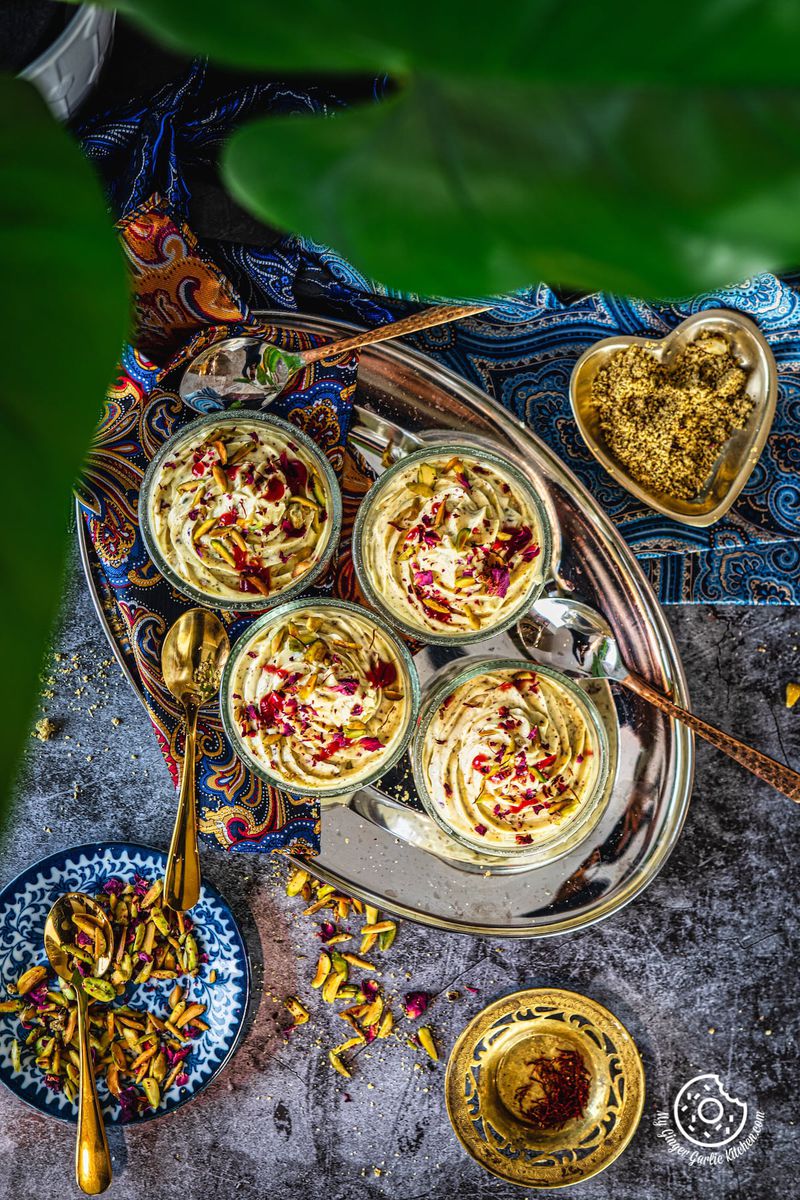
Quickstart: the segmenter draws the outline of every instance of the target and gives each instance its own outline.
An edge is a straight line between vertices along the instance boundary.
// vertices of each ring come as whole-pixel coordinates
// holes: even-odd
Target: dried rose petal
[[[357,689],[358,682],[356,678],[349,677],[341,680],[331,688],[332,691],[346,695],[353,695]]]
[[[384,748],[385,744],[376,737],[369,736],[367,737],[363,737],[358,740],[361,746],[368,751],[373,752]]]
[[[413,991],[406,994],[403,1001],[403,1005],[406,1016],[411,1019],[415,1019],[422,1015],[428,1008],[430,998],[428,993],[421,991]]]
[[[367,681],[375,688],[384,688],[389,687],[394,684],[397,678],[397,670],[395,665],[388,661],[379,659],[372,663],[366,674]]]

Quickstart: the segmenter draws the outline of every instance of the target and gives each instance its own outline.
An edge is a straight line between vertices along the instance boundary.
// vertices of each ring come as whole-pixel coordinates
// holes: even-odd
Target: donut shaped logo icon
[[[726,1092],[718,1075],[709,1073],[696,1076],[682,1087],[674,1102],[673,1113],[676,1126],[685,1139],[695,1145],[708,1148],[724,1147],[738,1137],[746,1124],[748,1112],[747,1104],[731,1096]]]

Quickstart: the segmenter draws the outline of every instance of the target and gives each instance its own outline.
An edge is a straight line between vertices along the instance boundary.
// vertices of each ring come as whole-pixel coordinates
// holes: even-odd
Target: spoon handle
[[[94,1195],[100,1194],[109,1187],[112,1177],[112,1170],[102,1111],[100,1106],[89,1044],[86,996],[80,988],[75,986],[78,1021],[80,1071],[78,1120],[75,1161],[76,1183],[85,1194]]]
[[[631,673],[620,681],[627,688],[666,714],[682,722],[706,740],[793,801],[800,803],[800,773],[742,742],[679,706],[636,674]]]
[[[467,306],[450,305],[430,307],[410,316],[346,338],[301,351],[299,356],[306,365],[375,343],[392,339],[427,328],[447,323],[486,311],[493,305]]]
[[[184,758],[176,819],[169,850],[164,883],[164,901],[175,913],[190,910],[199,900],[201,872],[200,868],[195,787],[196,732],[198,713],[197,702],[186,700],[184,704],[186,730]]]

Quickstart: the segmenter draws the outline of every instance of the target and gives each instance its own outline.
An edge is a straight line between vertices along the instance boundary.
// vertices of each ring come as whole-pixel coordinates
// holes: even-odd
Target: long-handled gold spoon
[[[284,350],[257,337],[240,337],[221,341],[210,347],[191,362],[180,382],[179,393],[184,403],[200,412],[216,411],[231,406],[247,405],[265,407],[282,392],[297,374],[310,364],[377,343],[488,311],[492,305],[440,305],[425,309],[400,320],[314,347],[297,351]]]
[[[164,884],[165,903],[175,911],[185,911],[193,907],[199,897],[201,875],[200,871],[195,784],[196,731],[199,709],[218,694],[223,666],[231,650],[228,635],[219,618],[207,610],[196,608],[183,613],[168,631],[162,649],[161,664],[165,685],[183,708],[186,733],[183,765],[177,815],[169,851]]]
[[[75,941],[77,930],[72,919],[74,914],[85,918],[97,928],[94,952],[95,961],[94,976],[100,979],[109,968],[114,945],[111,925],[99,904],[83,893],[67,893],[53,904],[45,925],[44,942],[48,959],[56,974],[71,986],[75,994],[79,1043],[79,1102],[75,1165],[76,1181],[83,1192],[92,1196],[107,1190],[112,1178],[112,1170],[102,1111],[98,1097],[89,1041],[87,1014],[88,1001],[81,974],[73,965],[67,946]]]

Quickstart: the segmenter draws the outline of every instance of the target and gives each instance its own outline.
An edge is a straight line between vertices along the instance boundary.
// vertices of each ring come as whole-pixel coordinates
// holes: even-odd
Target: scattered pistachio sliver
[[[40,966],[36,966],[24,972],[17,982],[16,988],[17,994],[21,996],[26,994],[35,988],[47,978],[47,968]]]
[[[376,971],[377,969],[375,965],[367,961],[352,953],[344,953],[342,956],[347,963],[362,970],[369,971]]]
[[[350,1072],[337,1053],[333,1050],[329,1050],[328,1055],[329,1060],[334,1069],[341,1075],[349,1080],[352,1077]]]
[[[416,481],[409,481],[406,484],[406,489],[414,495],[427,499],[432,498],[433,494],[433,490],[429,485]]]
[[[390,920],[384,920],[366,924],[362,928],[362,934],[379,934],[389,930],[397,928],[395,922]]]
[[[331,971],[322,987],[322,996],[324,1001],[332,1004],[335,1000],[340,987],[345,981],[344,976],[335,971]]]
[[[436,473],[433,467],[427,463],[422,463],[418,470],[418,483],[431,490],[436,481]]]
[[[289,997],[284,1002],[285,1006],[293,1018],[293,1022],[295,1027],[299,1026],[305,1023],[310,1019],[310,1015],[307,1010],[296,997]]]
[[[229,482],[226,473],[222,467],[218,465],[214,465],[212,468],[212,475],[216,484],[224,494],[229,491]]]
[[[331,959],[327,952],[323,951],[319,958],[315,975],[311,982],[311,987],[316,989],[322,987],[330,972],[332,967]]]
[[[438,1061],[439,1055],[433,1037],[432,1032],[428,1026],[418,1028],[417,1035],[420,1044],[433,1061]]]

